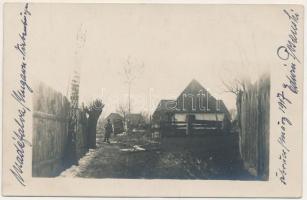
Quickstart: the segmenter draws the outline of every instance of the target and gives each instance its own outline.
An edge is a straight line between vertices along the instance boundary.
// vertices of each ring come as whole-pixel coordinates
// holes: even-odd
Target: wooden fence
[[[258,177],[262,180],[267,180],[269,175],[269,138],[270,116],[270,80],[269,76],[263,76],[257,83],[253,84],[247,85],[245,90],[239,95],[237,101],[240,131],[239,132],[239,144],[240,154],[242,158],[245,168],[252,174]]]
[[[58,172],[62,170],[62,162],[67,142],[69,109],[70,105],[66,97],[41,83],[34,83],[33,109],[33,137],[32,141],[33,146],[32,153],[32,176],[55,176]]]
[[[78,159],[83,156],[88,149],[87,146],[87,129],[86,117],[83,110],[78,112],[78,121],[75,143],[69,142],[68,132],[69,116],[70,104],[68,100],[65,96],[40,82],[34,82],[33,87],[34,91],[33,100],[33,136],[32,143],[33,147],[32,152],[32,177],[51,177],[56,176],[68,166],[64,164],[67,157],[72,157]],[[68,148],[74,148],[74,151],[67,151]],[[68,144],[74,144],[74,147],[68,147]]]
[[[199,135],[216,134],[223,133],[223,125],[221,121],[198,120],[193,120],[195,121],[190,122],[190,124],[187,122],[160,122],[158,128],[152,128],[153,130],[161,133],[161,136],[166,137],[182,136],[193,135]]]

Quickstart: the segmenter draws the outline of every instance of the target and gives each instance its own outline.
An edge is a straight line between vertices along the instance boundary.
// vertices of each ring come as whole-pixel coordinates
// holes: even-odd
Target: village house
[[[144,117],[139,113],[129,113],[131,114],[127,114],[126,117],[127,129],[129,130],[140,129],[144,129],[146,125],[146,123]]]
[[[230,114],[222,100],[219,100],[212,96],[209,91],[204,88],[199,82],[193,79],[177,98],[178,99],[172,100],[161,100],[159,104],[154,112],[152,116],[152,123],[154,128],[159,129],[162,134],[167,135],[180,135],[201,134],[221,132],[229,127],[230,123]]]
[[[119,134],[123,132],[124,132],[124,119],[120,114],[116,113],[111,113],[105,118],[104,123],[105,125],[107,121],[109,118],[112,124],[113,128],[114,135],[115,134]]]

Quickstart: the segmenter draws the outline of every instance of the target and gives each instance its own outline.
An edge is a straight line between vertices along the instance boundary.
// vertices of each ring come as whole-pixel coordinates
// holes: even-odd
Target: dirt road
[[[79,161],[79,166],[74,166],[62,173],[61,176],[73,176],[91,178],[122,178],[175,179],[237,179],[241,180],[254,179],[243,168],[239,158],[235,137],[229,134],[213,135],[189,137],[167,138],[160,140],[152,140],[149,133],[132,133],[128,135],[125,134],[116,136],[111,139],[111,144],[102,143],[102,137],[98,137],[97,142],[97,149],[91,151]]]

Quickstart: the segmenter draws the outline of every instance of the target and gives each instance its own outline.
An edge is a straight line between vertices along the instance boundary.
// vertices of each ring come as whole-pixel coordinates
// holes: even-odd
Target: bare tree
[[[224,78],[220,78],[221,81],[224,89],[224,92],[228,92],[234,94],[236,97],[237,119],[240,121],[241,105],[241,98],[243,93],[246,89],[248,81],[246,75],[244,77],[244,75],[243,71],[233,71],[233,69],[231,69],[231,65],[229,66],[228,64],[228,68],[224,68],[224,72],[219,74],[222,76],[224,75]],[[246,69],[246,67],[250,65],[250,63],[245,55],[244,51],[242,50],[240,45],[236,42],[234,44],[237,48],[240,58],[241,58],[239,63],[234,63],[234,64],[243,66],[242,67],[242,69]]]
[[[245,91],[246,87],[246,82],[244,80],[234,79],[234,80],[226,82],[227,81],[222,81],[223,85],[225,88],[224,92],[228,92],[232,93],[237,96],[239,95],[240,91]]]
[[[222,82],[223,85],[225,89],[224,92],[228,92],[232,93],[237,96],[242,92],[246,90],[246,87],[250,80],[248,80],[246,74],[244,77],[244,70],[237,71],[233,71],[233,68],[232,70],[230,65],[228,68],[224,68],[225,73],[221,73],[221,75],[224,75],[224,78],[221,78]],[[236,48],[240,57],[240,62],[234,64],[242,66],[241,67],[241,69],[247,69],[253,67],[249,61],[248,57],[246,55],[246,50],[243,50],[241,46],[239,45],[239,41],[234,41],[234,45]],[[229,81],[224,81],[227,80]]]
[[[120,104],[116,110],[116,112],[122,115],[124,119],[124,123],[126,121],[126,117],[129,111],[128,110],[128,105],[126,104]]]
[[[246,90],[247,85],[249,82],[249,81],[242,79],[234,78],[233,80],[226,82],[227,81],[222,81],[223,84],[225,88],[224,92],[229,92],[235,95],[236,97],[236,110],[237,110],[236,114],[237,128],[241,129],[241,117],[242,108],[241,110],[242,100],[242,96],[243,94]],[[234,118],[233,120],[235,120]]]
[[[124,83],[127,85],[128,89],[128,113],[132,112],[131,111],[131,88],[136,79],[142,74],[144,67],[144,63],[138,63],[135,61],[131,61],[133,60],[129,57],[128,57],[123,67],[122,72],[120,72],[124,80]]]

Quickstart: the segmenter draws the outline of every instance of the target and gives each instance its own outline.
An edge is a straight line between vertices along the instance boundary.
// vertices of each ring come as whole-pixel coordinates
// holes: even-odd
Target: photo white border
[[[151,3],[149,4],[154,3],[177,4],[186,4],[184,3],[191,4],[199,4],[197,3],[204,4],[290,4],[301,4],[305,6],[306,5],[306,1],[299,0],[290,1],[282,0],[276,1],[270,0],[272,1],[262,1],[264,0],[257,1],[253,1],[249,0],[245,1],[237,1],[239,0],[233,1],[234,0],[224,1],[220,0],[214,1],[197,0],[185,1],[184,0],[178,1],[174,1],[166,0],[150,1],[146,0],[140,1],[92,1],[71,1],[66,0],[68,1],[30,1],[33,2],[53,2],[51,3],[59,2],[74,3],[78,2],[85,3]],[[304,136],[306,132],[306,126],[307,122],[306,117],[306,107],[304,104],[304,130],[303,139],[304,143],[303,147],[304,151],[304,155],[306,155],[306,148],[304,147],[306,144],[306,136]],[[2,23],[1,30],[2,28],[1,35],[1,41],[3,45],[3,42],[3,6],[3,1],[1,4],[1,10],[2,14],[1,15]],[[2,76],[3,78],[3,68],[1,68],[0,73],[0,79],[1,83],[3,81]],[[305,69],[304,72],[304,85],[306,84],[307,74]],[[306,159],[304,159],[303,162],[303,169],[306,169]],[[306,27],[306,14],[304,14],[304,27]],[[307,96],[306,92],[304,87],[304,103]],[[3,64],[3,57],[2,47],[1,49],[1,60]],[[1,101],[1,108],[0,110],[3,111],[2,107],[3,103],[2,98],[1,98],[0,103]],[[306,179],[306,173],[303,173],[304,181],[305,183]],[[8,2],[25,2],[23,1],[5,1]],[[304,47],[306,47],[306,40],[304,40]],[[304,60],[306,60],[306,53],[304,53]],[[3,121],[1,120],[0,124],[2,128],[2,125]],[[3,150],[1,147],[1,157],[3,152]],[[1,95],[1,97],[2,97],[2,89],[0,93]],[[2,143],[2,136],[1,138],[1,145]],[[19,197],[16,197],[12,199],[16,199]],[[3,162],[2,158],[0,162]],[[4,197],[5,199],[9,197]],[[2,115],[5,115],[3,112]],[[31,198],[33,197],[29,197],[27,198]],[[304,31],[306,34],[305,30]]]

